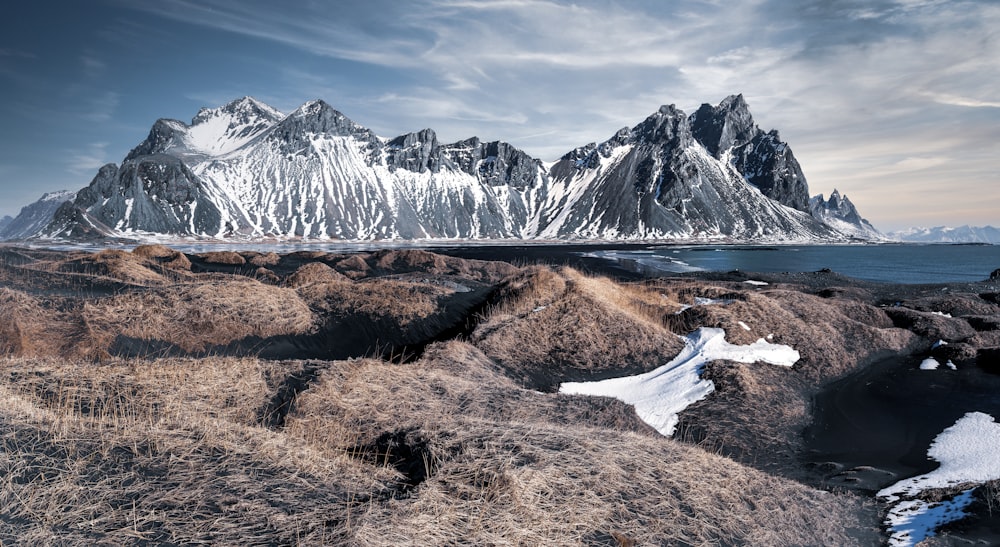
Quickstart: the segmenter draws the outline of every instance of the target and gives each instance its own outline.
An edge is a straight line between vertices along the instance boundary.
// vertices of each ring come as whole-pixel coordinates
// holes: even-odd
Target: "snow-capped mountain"
[[[44,194],[38,201],[23,207],[18,215],[7,222],[0,230],[0,239],[23,239],[34,236],[46,228],[51,221],[56,211],[63,203],[70,202],[76,197],[76,192],[70,191],[58,191]]]
[[[6,216],[0,217],[0,234],[2,234],[4,229],[15,219],[8,215],[4,215]]]
[[[969,243],[1000,244],[1000,228],[989,226],[976,227],[967,225],[956,227],[948,227],[942,226],[930,228],[917,227],[888,233],[887,237],[892,240],[907,242],[936,243]]]
[[[578,148],[557,161],[550,170],[551,182],[542,210],[539,234],[543,237],[572,237],[626,239],[705,238],[727,237],[742,240],[792,240],[831,239],[843,236],[794,206],[803,201],[798,192],[807,192],[803,176],[786,172],[789,164],[797,166],[789,148],[775,139],[766,142],[780,144],[782,156],[791,160],[774,161],[776,151],[765,143],[758,155],[751,149],[763,134],[755,125],[741,96],[730,97],[716,108],[705,105],[691,118],[672,105],[663,107],[634,128],[623,128],[607,141]],[[750,180],[770,181],[766,187],[776,198],[769,197]],[[801,185],[782,182],[799,177]]]
[[[822,193],[809,199],[809,208],[812,215],[819,220],[843,233],[852,235],[860,239],[871,240],[883,240],[887,238],[865,219],[861,217],[856,208],[846,195],[842,196],[835,188],[827,201]]]
[[[714,107],[705,104],[691,117],[672,105],[663,107],[633,128],[623,128],[606,141],[577,148],[549,166],[503,141],[481,142],[477,137],[444,145],[430,128],[389,139],[378,136],[321,101],[310,101],[287,116],[248,96],[216,109],[202,109],[189,123],[162,119],[155,123],[146,139],[131,151],[121,165],[107,164],[71,204],[63,205],[40,233],[43,237],[141,237],[150,233],[217,238],[294,237],[328,239],[496,238],[627,239],[843,240],[855,235],[810,216],[806,181],[791,151],[776,133],[758,129],[742,96],[733,96]]]

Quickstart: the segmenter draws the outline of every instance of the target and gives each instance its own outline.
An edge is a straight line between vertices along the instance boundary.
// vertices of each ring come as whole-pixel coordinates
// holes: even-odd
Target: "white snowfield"
[[[702,327],[685,337],[685,347],[675,358],[666,364],[648,373],[593,382],[569,382],[561,384],[559,392],[569,394],[592,395],[613,397],[633,405],[639,417],[665,436],[672,436],[677,425],[679,412],[714,391],[714,383],[700,377],[703,367],[711,361],[726,360],[744,363],[764,362],[774,365],[790,367],[800,358],[799,352],[786,345],[773,344],[761,339],[747,346],[732,345],[725,340],[725,331],[719,328]]]
[[[969,412],[937,436],[928,451],[928,457],[940,462],[940,467],[926,474],[902,480],[879,491],[878,496],[887,502],[895,504],[888,514],[885,521],[891,534],[889,544],[895,546],[912,546],[926,538],[934,535],[935,528],[965,516],[964,509],[973,501],[972,492],[977,486],[988,481],[1000,479],[1000,427],[990,415],[980,412]],[[936,503],[912,498],[929,489],[956,487],[969,487],[951,499]]]

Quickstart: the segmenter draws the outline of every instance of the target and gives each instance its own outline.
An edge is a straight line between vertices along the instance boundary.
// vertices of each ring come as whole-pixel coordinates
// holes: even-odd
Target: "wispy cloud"
[[[90,96],[83,102],[87,109],[83,114],[83,118],[95,122],[105,122],[112,119],[120,102],[120,94],[113,91],[101,91]]]
[[[276,4],[262,0],[172,0],[135,4],[123,2],[121,6],[177,21],[277,43],[317,58],[366,64],[391,74],[366,88],[346,74],[308,71],[293,65],[275,72],[285,77],[271,93],[282,109],[307,98],[323,97],[363,124],[392,133],[430,126],[449,139],[489,132],[549,159],[588,141],[606,138],[621,126],[634,124],[662,103],[675,103],[688,110],[742,91],[761,126],[778,128],[800,157],[815,192],[828,192],[836,186],[860,203],[883,187],[933,188],[943,170],[963,174],[972,186],[996,171],[989,149],[1000,137],[1000,33],[1000,3],[969,0],[842,0],[789,3],[783,0],[754,0],[746,2],[622,0],[618,2],[523,0],[417,0],[405,3],[383,0],[332,7],[327,3]],[[867,216],[889,218],[893,202],[868,204]]]
[[[112,161],[108,159],[108,142],[95,142],[82,149],[75,149],[67,151],[66,160],[66,170],[74,176],[93,175],[96,170],[108,163]]]
[[[995,101],[983,100],[955,95],[946,93],[927,93],[923,94],[933,101],[941,104],[975,108],[1000,108],[1000,101]]]

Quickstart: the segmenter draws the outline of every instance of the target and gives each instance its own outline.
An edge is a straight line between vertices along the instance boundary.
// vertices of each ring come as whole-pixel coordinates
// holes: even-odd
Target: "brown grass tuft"
[[[335,270],[326,264],[321,262],[311,262],[300,267],[286,279],[285,284],[290,287],[297,288],[316,283],[329,283],[350,282],[349,278]]]
[[[260,267],[266,267],[278,265],[282,257],[276,253],[272,252],[265,253],[249,252],[244,252],[243,255],[246,260],[252,265]]]
[[[203,351],[213,346],[222,345],[251,336],[266,337],[285,334],[302,334],[314,328],[315,316],[294,290],[264,284],[251,279],[235,277],[228,280],[176,285],[163,290],[137,294],[123,294],[95,302],[84,308],[83,318],[96,330],[112,338],[118,334],[141,340],[166,342],[189,352]]]
[[[545,267],[532,267],[508,279],[498,291],[499,302],[472,334],[472,342],[521,382],[537,389],[552,390],[562,381],[604,378],[649,370],[671,359],[684,345],[663,326],[662,316],[676,308],[676,304],[665,300],[659,293],[640,286],[626,287],[604,278],[591,278],[566,267],[558,272]]]
[[[140,245],[133,249],[132,254],[156,262],[165,267],[170,269],[191,271],[191,263],[187,256],[180,252],[165,246],[156,244],[158,245]]]
[[[339,363],[323,374],[320,382],[301,395],[286,427],[287,433],[333,453],[353,451],[390,431],[418,431],[428,444],[427,465],[432,474],[407,498],[376,505],[356,522],[355,542],[366,545],[429,544],[590,544],[616,537],[629,538],[639,544],[858,544],[848,535],[874,523],[874,514],[863,510],[857,498],[825,493],[763,474],[728,460],[659,436],[631,422],[621,422],[610,409],[597,410],[608,399],[560,396],[522,390],[494,372],[488,358],[467,344],[452,342],[432,347],[420,362],[403,367],[372,360]]]
[[[234,265],[242,265],[246,264],[246,259],[238,253],[231,251],[211,251],[213,252],[202,253],[197,256],[206,262],[211,264]]]

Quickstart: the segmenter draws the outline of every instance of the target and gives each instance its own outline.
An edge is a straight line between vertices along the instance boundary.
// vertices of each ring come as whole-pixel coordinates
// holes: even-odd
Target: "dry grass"
[[[380,279],[373,279],[353,283],[336,280],[329,282],[316,282],[298,288],[298,294],[315,309],[323,313],[342,316],[361,315],[373,319],[387,319],[399,325],[404,326],[418,319],[426,318],[439,310],[439,298],[455,293],[451,290],[437,285]]]
[[[191,271],[191,263],[187,256],[180,252],[162,245],[141,245],[136,247],[132,250],[132,254],[144,258],[154,260],[163,266],[169,269]]]
[[[435,347],[418,363],[401,367],[367,359],[332,368],[299,400],[286,432],[335,453],[351,451],[390,431],[404,431],[427,442],[426,467],[434,473],[408,498],[373,506],[355,523],[355,542],[366,545],[474,544],[479,545],[540,544],[568,545],[615,544],[615,536],[642,544],[757,545],[856,544],[847,531],[862,532],[875,516],[863,510],[857,498],[821,492],[741,466],[734,462],[656,435],[598,398],[579,398],[525,391],[493,372],[489,360],[469,345],[453,342]]]
[[[886,313],[846,290],[816,297],[791,287],[665,280],[626,284],[565,269],[461,261],[420,251],[386,251],[347,257],[319,252],[274,256],[244,252],[245,275],[189,272],[180,253],[154,246],[127,253],[2,255],[0,269],[0,353],[23,356],[64,356],[66,360],[3,357],[0,366],[0,543],[138,544],[143,543],[423,545],[428,544],[541,544],[842,545],[874,542],[875,511],[851,495],[825,493],[749,468],[754,466],[795,477],[799,430],[808,420],[808,398],[823,382],[845,374],[880,352],[910,349],[917,338]],[[765,338],[797,348],[803,357],[793,369],[715,362],[704,370],[718,391],[681,415],[680,435],[699,447],[659,437],[627,405],[607,398],[573,397],[524,388],[553,389],[560,381],[615,376],[652,369],[673,357],[682,346],[679,336],[701,326],[722,327],[734,344]],[[364,334],[406,344],[435,340],[446,323],[462,320],[491,289],[491,304],[468,339],[431,344],[417,361],[403,365],[371,359],[303,363],[227,357],[122,361],[108,354],[118,339],[171,345],[188,352],[213,351],[248,337],[329,336],[339,345]],[[46,294],[40,280],[71,280],[59,287],[87,289]],[[699,296],[726,302],[688,308]],[[986,307],[969,304],[961,310],[986,314]],[[211,259],[237,266],[229,255]],[[268,416],[290,408],[280,421]],[[997,333],[977,332],[984,342]]]
[[[284,430],[271,430],[259,425],[260,414],[282,379],[302,369],[302,364],[240,359],[163,360],[92,365],[54,360],[0,359],[0,471],[0,537],[4,542],[123,545],[144,543],[417,545],[467,543],[479,545],[542,544],[560,545],[615,544],[616,539],[646,544],[736,545],[741,544],[853,544],[849,531],[865,531],[858,519],[867,514],[855,498],[824,493],[743,467],[733,462],[643,431],[641,424],[623,419],[622,405],[599,399],[561,397],[523,390],[493,371],[488,359],[468,344],[452,342],[436,346],[419,363],[403,366],[371,360],[331,363],[319,382],[301,394]],[[429,477],[403,498],[394,497],[403,478],[396,470],[357,451],[380,433],[403,430],[426,441]]]
[[[213,252],[202,253],[196,256],[210,264],[231,265],[242,265],[246,264],[246,259],[238,253],[233,251],[211,251]]]
[[[508,279],[498,292],[498,303],[478,326],[471,338],[472,342],[522,383],[537,389],[553,390],[561,381],[602,378],[650,370],[671,359],[683,346],[682,341],[666,329],[663,317],[679,307],[676,303],[642,286],[624,286],[603,278],[588,277],[570,268],[563,268],[557,272],[545,267],[531,267]]]
[[[788,289],[749,290],[724,285],[707,291],[707,295],[727,295],[726,303],[692,307],[678,315],[678,326],[704,325],[724,328],[729,342],[746,344],[763,337],[774,343],[786,344],[799,351],[801,357],[791,371],[780,367],[713,362],[706,369],[706,376],[716,384],[717,390],[712,396],[696,403],[681,414],[678,437],[722,452],[748,464],[788,476],[799,477],[798,455],[801,449],[800,431],[810,422],[809,406],[811,395],[824,383],[847,374],[869,360],[888,353],[908,351],[917,342],[912,332],[895,327],[883,309],[848,298],[824,298]],[[740,321],[749,327],[749,331],[740,326]]]
[[[254,424],[257,411],[271,393],[268,376],[280,376],[287,365],[250,360],[223,359],[116,363],[98,366],[57,361],[10,359],[0,362],[0,421],[3,425],[0,456],[0,538],[6,543],[123,545],[148,543],[273,544],[340,544],[350,535],[350,513],[365,510],[351,502],[359,492],[368,494],[393,477],[391,472],[343,457],[325,458],[308,445]]]
[[[284,281],[289,286],[295,288],[317,283],[329,283],[346,282],[350,279],[335,270],[326,264],[321,262],[311,262],[299,268]]]
[[[87,304],[83,311],[83,318],[95,330],[110,338],[119,334],[141,340],[166,342],[189,352],[196,352],[252,336],[264,338],[279,335],[307,333],[315,327],[316,317],[294,290],[269,285],[247,278],[234,277],[229,279],[171,286],[164,290],[119,295]]]

